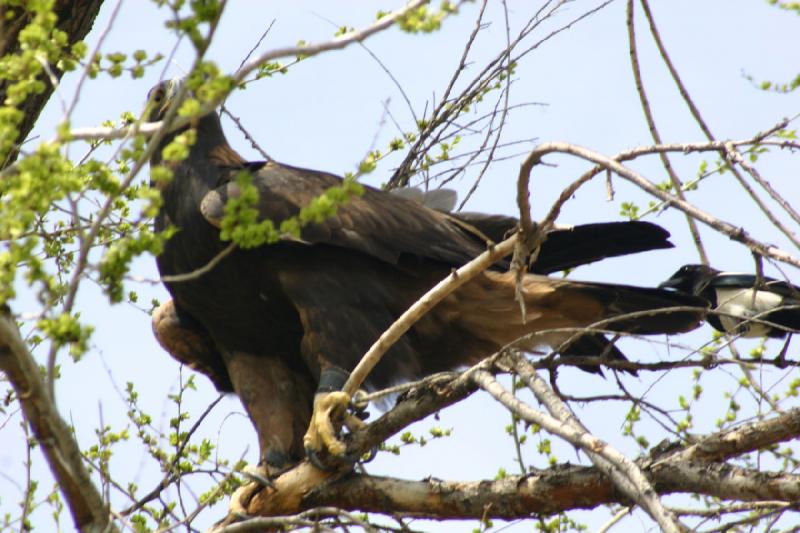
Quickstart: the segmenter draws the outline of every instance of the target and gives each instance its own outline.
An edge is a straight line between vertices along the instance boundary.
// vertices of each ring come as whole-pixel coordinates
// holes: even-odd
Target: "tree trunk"
[[[104,0],[56,0],[53,11],[59,17],[56,27],[66,33],[70,45],[84,39],[91,29]],[[19,32],[24,29],[30,21],[30,15],[18,9],[0,5],[0,57],[19,52]],[[28,136],[40,113],[55,89],[47,77],[43,77],[47,88],[39,94],[31,95],[21,107],[24,117],[19,127],[17,143],[21,143]],[[0,80],[0,102],[4,102],[9,84],[9,80]],[[14,150],[5,162],[0,162],[0,170],[14,162],[18,155],[18,150]],[[50,65],[54,75],[59,81],[63,73],[54,65]],[[5,18],[9,10],[14,12],[10,19]]]

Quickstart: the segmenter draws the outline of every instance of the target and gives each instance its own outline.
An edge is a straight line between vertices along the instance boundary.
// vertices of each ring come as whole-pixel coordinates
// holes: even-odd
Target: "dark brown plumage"
[[[367,187],[364,192],[323,222],[304,227],[300,237],[248,250],[236,249],[210,271],[191,281],[166,283],[175,303],[154,318],[154,329],[168,352],[211,376],[217,387],[237,392],[257,428],[263,456],[274,465],[302,457],[301,433],[308,423],[314,390],[325,368],[352,369],[369,346],[404,311],[439,280],[486,249],[484,234],[494,239],[501,226],[477,215],[448,215],[402,197]],[[648,334],[681,332],[695,327],[705,312],[705,300],[662,290],[564,280],[529,274],[522,280],[527,312],[524,322],[514,298],[514,275],[497,266],[447,297],[391,348],[365,384],[374,388],[475,362],[527,333],[567,327],[580,328],[609,317],[676,306],[694,306],[694,311],[659,313],[606,326],[610,330]],[[218,117],[213,113],[196,120],[197,139],[187,159],[171,166],[175,178],[162,188],[163,204],[155,224],[158,231],[174,224],[178,230],[157,260],[162,276],[188,273],[205,265],[228,245],[219,239],[219,227],[226,202],[239,192],[233,177],[243,169],[251,172],[260,194],[259,216],[279,224],[329,187],[340,184],[340,177],[277,163],[247,163],[227,144]],[[534,269],[547,272],[633,251],[668,247],[667,234],[655,225],[641,224],[585,227],[550,237],[562,246],[545,245]],[[150,92],[156,120],[169,105],[177,82],[165,82]],[[545,333],[534,344],[557,346],[569,335]],[[151,165],[162,164],[161,149],[175,134],[166,137],[154,152]],[[598,246],[597,234],[608,235],[609,247]],[[589,244],[575,237],[582,233],[596,235]],[[612,237],[617,229],[631,240]]]

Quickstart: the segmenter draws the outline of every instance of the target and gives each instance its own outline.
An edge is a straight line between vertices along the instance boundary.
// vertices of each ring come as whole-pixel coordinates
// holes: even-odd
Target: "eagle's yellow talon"
[[[336,437],[336,430],[332,421],[333,416],[344,414],[351,399],[350,395],[344,392],[337,391],[326,393],[319,393],[315,396],[313,410],[309,427],[304,437],[304,445],[306,449],[316,452],[326,449],[332,456],[344,456],[347,447]]]

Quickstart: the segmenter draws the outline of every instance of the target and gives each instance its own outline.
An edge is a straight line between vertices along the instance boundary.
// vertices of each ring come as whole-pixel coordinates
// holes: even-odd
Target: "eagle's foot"
[[[363,409],[351,411],[352,403],[351,395],[341,390],[344,386],[349,374],[337,367],[329,366],[322,369],[316,395],[314,401],[310,424],[303,440],[306,454],[312,464],[316,467],[323,470],[331,470],[319,458],[326,456],[349,463],[356,463],[360,458],[351,458],[346,455],[346,446],[337,435],[343,424],[351,433],[365,426],[362,420],[366,414]]]
[[[314,400],[314,405],[310,425],[304,437],[304,446],[308,456],[317,455],[324,450],[334,457],[345,457],[346,446],[337,436],[337,429],[334,424],[336,422],[343,423],[351,432],[365,425],[361,420],[347,411],[351,398],[349,394],[340,391],[317,393]]]

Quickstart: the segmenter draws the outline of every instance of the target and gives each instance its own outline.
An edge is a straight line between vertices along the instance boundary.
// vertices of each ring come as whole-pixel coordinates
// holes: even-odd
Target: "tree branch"
[[[556,152],[570,154],[595,163],[615,173],[634,184],[651,195],[675,207],[732,239],[745,245],[753,252],[787,263],[800,268],[800,259],[775,246],[763,243],[750,237],[743,227],[739,227],[715,217],[687,202],[681,200],[675,196],[661,190],[648,180],[636,172],[609,157],[577,145],[561,142],[547,142],[539,145],[530,152],[523,165],[528,165],[532,168],[541,162],[545,155]],[[570,191],[572,192],[589,179],[581,178]]]
[[[251,487],[245,513],[251,516],[291,515],[319,506],[334,506],[354,511],[383,512],[389,507],[397,512],[438,519],[459,518],[517,518],[538,514],[548,515],[573,509],[588,508],[610,503],[629,505],[630,501],[598,467],[561,465],[525,476],[489,481],[464,482],[433,480],[414,481],[354,474],[346,472],[321,472],[306,463],[302,464],[273,481],[273,488]],[[721,461],[794,438],[800,433],[800,407],[772,419],[756,422],[707,436],[693,444],[665,443],[653,448],[652,456],[638,459],[635,463],[637,470],[645,474],[656,493],[693,492],[715,497],[752,501],[767,499],[786,502],[796,501],[800,476],[780,473],[766,473],[734,467]],[[383,441],[410,424],[461,400],[473,392],[475,378],[479,383],[493,365],[491,358],[452,379],[445,376],[423,380],[399,399],[395,407],[364,429],[348,437],[349,454],[362,452]],[[232,515],[223,523],[231,524],[238,518]]]
[[[619,491],[644,509],[659,525],[663,531],[676,532],[681,529],[675,518],[664,507],[658,499],[650,483],[638,467],[610,445],[593,435],[580,423],[569,409],[522,359],[518,354],[512,361],[514,369],[533,391],[539,401],[545,405],[552,416],[536,410],[514,397],[486,372],[476,372],[473,378],[483,388],[510,410],[528,422],[540,426],[550,433],[557,435],[583,450],[599,470],[611,479]]]
[[[773,418],[750,423],[707,436],[671,457],[669,461],[716,461],[723,460],[746,453],[766,448],[772,445],[794,439],[800,436],[800,408],[793,408]]]
[[[654,116],[649,103],[642,79],[636,43],[634,24],[634,0],[628,0],[626,17],[628,30],[629,49],[636,89],[640,99],[640,103],[646,119],[651,136],[656,144],[662,144],[662,138],[656,125]],[[669,177],[676,195],[683,201],[686,201],[682,182],[673,168],[666,152],[661,152],[659,156],[663,166]],[[686,214],[686,218],[689,230],[703,264],[710,264],[695,221],[692,217]]]
[[[110,521],[107,505],[94,485],[82,461],[80,449],[68,425],[60,416],[43,380],[41,370],[24,344],[10,311],[6,308],[0,312],[0,369],[7,375],[15,390],[26,420],[31,427],[63,494],[72,515],[76,528],[88,532],[117,532],[117,528]]]
[[[502,479],[471,482],[447,481],[432,479],[417,481],[355,474],[315,487],[302,501],[303,508],[328,505],[356,511],[384,513],[387,509],[421,518],[446,519],[516,519],[538,515],[550,515],[576,509],[588,509],[612,503],[627,505],[628,501],[596,467],[560,465],[524,476],[510,476]],[[753,501],[766,499],[790,502],[800,499],[800,474],[767,473],[720,464],[690,463],[671,463],[662,467],[644,470],[652,480],[656,491],[661,495],[682,492],[692,492],[720,498]]]

